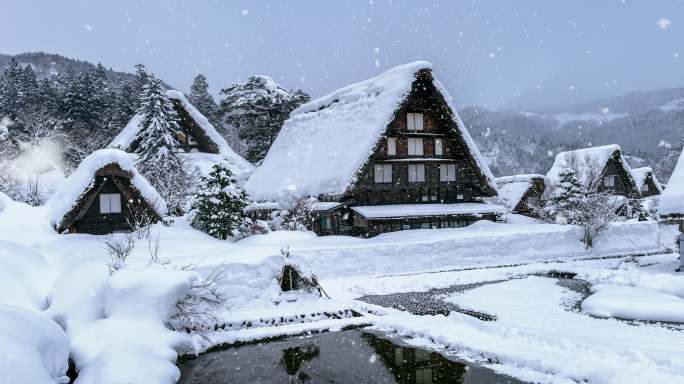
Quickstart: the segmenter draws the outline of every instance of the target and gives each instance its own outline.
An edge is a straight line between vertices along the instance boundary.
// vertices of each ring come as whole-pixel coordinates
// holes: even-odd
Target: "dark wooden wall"
[[[99,191],[81,219],[75,221],[72,225],[71,232],[95,234],[99,235],[106,234],[118,231],[129,231],[130,227],[125,219],[130,213],[127,205],[126,200],[118,186],[112,180],[112,176],[105,177],[97,175],[96,180],[97,184],[104,182],[103,188]],[[103,193],[117,193],[121,194],[122,213],[118,214],[100,214],[100,200],[99,195]],[[118,180],[128,186],[130,183],[126,178],[119,178]]]
[[[422,76],[414,82],[412,91],[399,108],[369,160],[359,172],[357,181],[350,189],[347,198],[351,198],[359,205],[370,205],[412,203],[450,203],[470,201],[477,201],[484,196],[492,196],[494,192],[486,189],[481,171],[469,153],[467,145],[457,129],[442,96],[432,82],[431,76]],[[408,164],[415,164],[421,161],[396,161],[408,158],[408,138],[423,138],[423,164],[425,164],[425,182],[414,183],[408,182]],[[392,183],[374,183],[374,164],[391,163],[393,168]],[[421,112],[424,116],[424,131],[407,131],[406,116],[410,112]],[[439,166],[446,161],[456,165],[456,182],[440,182]],[[395,157],[387,154],[387,137],[395,137],[397,141],[397,153]],[[443,138],[443,155],[437,157],[434,153],[434,138]],[[463,199],[458,199],[459,194],[463,194]],[[409,156],[412,160],[418,156]]]

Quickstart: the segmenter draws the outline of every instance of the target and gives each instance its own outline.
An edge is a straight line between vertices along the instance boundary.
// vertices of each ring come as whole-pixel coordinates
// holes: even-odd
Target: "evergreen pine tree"
[[[20,94],[19,81],[21,69],[16,60],[12,58],[0,78],[0,117],[7,117],[15,121],[19,114],[20,104]]]
[[[565,220],[568,224],[572,224],[574,219],[574,212],[579,205],[586,197],[581,185],[576,176],[574,171],[570,169],[565,169],[559,173],[560,180],[554,189],[550,200],[549,213],[555,221],[561,220]]]
[[[237,187],[237,182],[232,177],[231,171],[224,164],[215,164],[207,177],[202,177],[192,205],[194,216],[192,222],[192,226],[216,238],[224,240],[238,232],[246,221],[245,209],[248,200],[245,191]]]
[[[141,103],[138,113],[142,115],[141,128],[134,142],[140,143],[134,152],[139,156],[138,161],[139,169],[158,191],[162,197],[166,200],[170,213],[178,215],[184,212],[188,195],[193,183],[192,176],[187,173],[185,163],[180,154],[178,143],[175,137],[178,126],[178,117],[160,79],[152,74],[147,74],[147,83],[144,87],[140,97]]]
[[[188,99],[192,103],[218,130],[222,130],[222,127],[218,118],[218,107],[213,97],[208,90],[209,86],[205,76],[199,73],[194,79]]]
[[[263,76],[251,76],[246,83],[232,85],[220,91],[225,97],[221,102],[220,111],[228,124],[238,129],[240,139],[244,141],[246,149],[243,154],[252,162],[258,162],[264,158],[274,140],[291,111],[308,101],[310,97],[301,90],[294,91],[288,90],[274,82],[271,78]]]

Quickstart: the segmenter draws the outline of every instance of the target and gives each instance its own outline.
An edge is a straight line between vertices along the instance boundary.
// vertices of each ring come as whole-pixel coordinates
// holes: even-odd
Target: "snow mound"
[[[50,266],[42,255],[30,248],[15,243],[0,241],[0,297],[0,304],[9,305],[32,310],[43,310],[47,304],[46,298],[49,291],[49,286],[51,279]]]
[[[191,117],[197,124],[216,145],[218,148],[218,154],[214,154],[214,165],[220,160],[224,160],[233,174],[238,178],[245,178],[254,170],[254,166],[235,152],[204,115],[199,112],[187,99],[182,92],[175,90],[168,90],[167,95],[170,99],[179,101]],[[109,147],[120,148],[126,150],[135,139],[141,128],[142,115],[136,114],[128,123],[109,145]],[[195,153],[191,153],[188,158],[192,163],[196,158]],[[199,156],[199,161],[206,160],[207,156]],[[198,166],[202,169],[207,168],[200,164]]]
[[[118,149],[108,148],[96,151],[84,158],[75,171],[66,179],[61,187],[48,202],[49,216],[50,223],[54,226],[59,226],[64,217],[74,206],[81,196],[91,185],[98,170],[109,164],[116,164],[123,170],[133,173],[131,182],[141,193],[145,200],[163,217],[167,211],[166,203],[155,189],[136,169],[134,157]]]
[[[621,153],[621,149],[619,145],[614,144],[602,146],[586,148],[558,153],[552,166],[546,176],[549,183],[548,186],[552,187],[560,182],[560,173],[564,170],[571,168],[570,163],[574,158],[577,159],[580,170],[576,176],[578,180],[585,189],[588,189],[594,181],[596,181],[591,178],[598,175],[593,175],[589,170],[593,164],[598,166],[599,172],[603,170],[609,159],[617,152]],[[619,156],[620,161],[625,170],[635,179],[631,169],[623,156]]]
[[[353,182],[357,172],[367,160],[387,126],[393,118],[402,101],[409,93],[417,72],[424,69],[432,69],[432,64],[424,61],[418,61],[393,68],[373,78],[343,88],[299,107],[290,114],[263,162],[246,183],[245,188],[256,201],[279,201],[291,195],[296,199],[323,194],[341,194]],[[456,123],[473,156],[495,190],[494,178],[456,112],[444,87],[435,79],[434,84],[442,93],[454,114],[452,118]]]
[[[658,209],[659,215],[664,217],[673,216],[679,216],[684,215],[684,152],[682,152],[670,178],[667,183],[667,187],[663,192],[660,198]]]
[[[49,383],[68,383],[70,379],[66,375],[69,353],[69,340],[58,324],[43,316],[34,312],[10,306],[0,305],[0,382],[10,384]]]
[[[615,317],[619,318],[651,321],[684,322],[684,298],[673,295],[648,289],[623,286],[615,286],[597,285],[592,287],[593,294],[582,302],[582,310],[589,314],[601,317]]]
[[[191,337],[187,334],[170,330],[166,326],[173,312],[176,302],[187,294],[192,284],[199,279],[199,275],[194,272],[162,268],[146,267],[148,268],[126,268],[113,273],[104,291],[104,318],[83,326],[77,333],[72,334],[72,355],[76,364],[80,369],[76,384],[96,384],[141,383],[170,384],[176,383],[180,375],[179,371],[175,364],[178,350],[192,352],[195,348]]]

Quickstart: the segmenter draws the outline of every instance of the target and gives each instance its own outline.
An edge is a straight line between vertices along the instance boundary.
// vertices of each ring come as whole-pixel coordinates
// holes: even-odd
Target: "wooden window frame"
[[[380,163],[382,164],[374,164],[374,182],[377,184],[381,184],[392,183],[392,164],[386,164]]]
[[[388,137],[387,140],[387,155],[390,156],[396,156],[397,154],[397,138],[395,137]]]
[[[457,177],[456,174],[456,163],[444,163],[440,165],[440,182],[455,182]]]
[[[408,156],[424,156],[425,151],[424,150],[424,139],[421,137],[417,138],[413,137],[409,137],[407,141],[407,152]]]
[[[121,193],[103,193],[99,195],[99,206],[100,214],[106,215],[111,214],[122,214]]]
[[[409,112],[406,114],[407,128],[408,131],[424,131],[424,114],[421,112]]]
[[[435,138],[434,141],[434,153],[435,157],[440,157],[444,156],[444,140],[441,138]]]
[[[408,178],[409,183],[425,183],[425,163],[414,163],[412,164],[408,164]],[[421,173],[422,175],[422,181],[421,178]],[[416,169],[414,170],[411,169]]]

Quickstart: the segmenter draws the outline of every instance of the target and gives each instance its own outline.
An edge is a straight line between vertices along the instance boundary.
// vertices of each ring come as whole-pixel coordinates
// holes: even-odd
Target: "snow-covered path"
[[[481,362],[500,372],[525,380],[552,383],[586,382],[595,383],[684,383],[684,332],[653,325],[632,325],[613,319],[599,319],[571,311],[565,306],[574,304],[581,295],[556,284],[556,279],[533,276],[483,286],[461,294],[457,294],[445,299],[462,307],[497,315],[497,322],[484,322],[464,315],[453,313],[449,316],[417,316],[401,313],[377,318],[376,327],[413,337],[412,343],[440,349],[448,349],[447,353],[455,353],[464,358]]]

